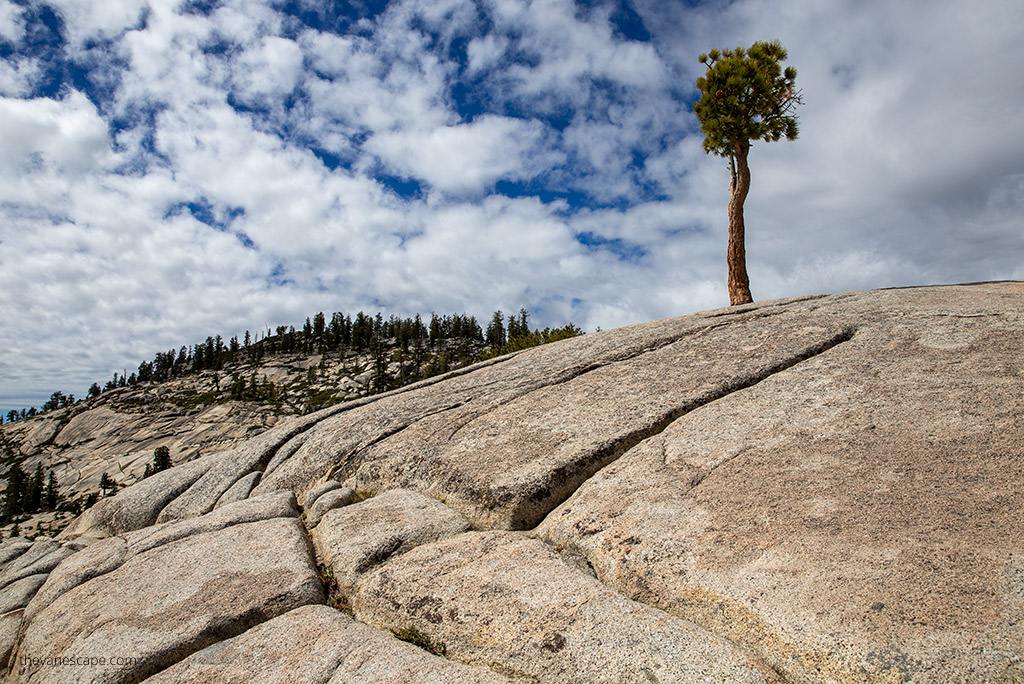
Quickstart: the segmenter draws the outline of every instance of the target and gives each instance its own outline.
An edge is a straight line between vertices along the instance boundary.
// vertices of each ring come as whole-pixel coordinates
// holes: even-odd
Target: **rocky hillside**
[[[165,447],[177,465],[259,433],[288,417],[367,396],[379,391],[373,352],[349,348],[337,353],[308,353],[240,354],[220,368],[191,373],[161,381],[147,381],[112,387],[96,397],[0,427],[0,489],[5,485],[15,464],[29,477],[40,470],[45,480],[53,472],[59,505],[9,517],[5,525],[8,536],[15,521],[22,536],[57,533],[76,515],[97,498],[139,481],[153,461],[156,448]],[[388,352],[381,370],[389,385],[401,385],[411,378],[452,365],[463,365],[490,348],[474,339],[447,339],[423,348],[420,354],[402,353],[397,342],[393,339],[383,341]],[[576,333],[570,325],[555,334]],[[112,486],[100,488],[104,475]]]
[[[700,313],[580,337],[512,354],[381,394],[272,422],[255,420],[202,454],[100,500],[55,538],[11,539],[0,544],[0,646],[10,681],[323,682],[667,682],[1024,681],[1024,354],[1024,282],[809,296]]]

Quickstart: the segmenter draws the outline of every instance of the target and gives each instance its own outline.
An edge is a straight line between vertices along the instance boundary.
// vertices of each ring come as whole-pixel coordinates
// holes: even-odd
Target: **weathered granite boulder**
[[[350,479],[358,489],[379,490],[400,485],[415,488],[442,499],[483,527],[506,529],[530,529],[589,477],[641,440],[664,429],[666,425],[688,411],[757,382],[771,374],[848,339],[851,329],[812,317],[780,315],[766,320],[754,320],[695,332],[675,342],[632,358],[599,367],[557,385],[538,388],[481,415],[470,405],[428,417],[365,450],[362,463]]]
[[[324,515],[331,510],[349,505],[356,500],[356,493],[348,487],[342,487],[337,489],[333,489],[317,497],[313,503],[306,508],[306,517],[305,522],[308,528],[316,527]]]
[[[353,402],[351,407],[321,422],[300,438],[304,441],[290,457],[268,474],[254,491],[290,488],[301,494],[326,477],[337,479],[351,475],[362,461],[362,451],[425,418],[470,405],[474,415],[482,415],[517,397],[544,387],[557,385],[603,365],[630,358],[673,342],[708,325],[697,317],[681,317],[621,329],[547,345],[480,364],[475,367],[414,384],[371,401]]]
[[[320,523],[313,531],[312,537],[318,556],[329,569],[343,598],[349,597],[359,577],[380,564],[420,545],[457,535],[470,529],[470,522],[462,515],[439,502],[413,491],[399,489],[389,491],[355,505],[328,511]]]
[[[20,537],[16,537],[0,542],[0,567],[4,566],[11,561],[23,554],[31,548],[33,543],[32,541]]]
[[[1021,361],[1024,357],[1024,289],[1019,284],[884,292],[833,298],[832,316],[858,326],[852,340],[745,390],[726,396],[683,417],[592,478],[539,526],[539,536],[583,554],[602,581],[627,595],[693,621],[740,644],[795,681],[951,681],[966,677],[979,682],[1024,680],[1024,500],[1024,386]]]
[[[0,615],[25,607],[47,579],[49,573],[40,573],[25,577],[9,584],[0,592]]]
[[[78,518],[59,535],[57,539],[75,539],[94,540],[142,528],[154,524],[163,508],[182,494],[213,466],[218,456],[211,455],[159,472],[119,492],[113,497],[103,498]]]
[[[24,439],[20,447],[20,451],[24,454],[28,455],[35,454],[41,448],[53,442],[63,422],[57,417],[45,417],[38,421]]]
[[[219,497],[214,507],[216,509],[228,504],[243,500],[249,495],[261,476],[260,471],[254,471],[240,478]]]
[[[183,492],[161,509],[156,522],[165,522],[203,515],[212,510],[220,498],[240,481],[257,480],[252,474],[262,472],[278,450],[294,437],[301,434],[339,409],[330,407],[320,412],[288,421],[274,427],[263,434],[218,454],[215,462]],[[266,493],[274,489],[263,488],[260,493]]]
[[[312,504],[321,496],[328,492],[342,487],[341,483],[340,483],[335,480],[328,480],[315,486],[306,493],[303,505],[308,508]]]
[[[335,610],[324,606],[307,606],[289,612],[233,638],[208,647],[147,680],[148,684],[248,684],[255,681],[264,684],[291,684],[295,682],[322,682],[333,684],[496,684],[510,681],[484,668],[474,668],[440,658],[358,622]]]
[[[74,553],[78,549],[77,545],[64,544],[44,538],[39,538],[25,552],[5,563],[0,571],[0,590],[17,581],[35,575],[48,573],[53,569],[63,560]]]
[[[500,674],[540,682],[641,681],[1024,681],[1024,313],[1024,283],[1011,282],[806,297],[711,311],[589,335],[510,355],[394,391],[278,423],[265,433],[141,481],[92,507],[57,539],[0,543],[0,651],[13,649],[7,672],[11,681],[135,681],[158,672],[167,681],[319,680],[324,681],[494,681]],[[114,665],[54,670],[43,660],[72,654],[133,658]],[[394,640],[391,627],[426,645],[446,644],[447,661]],[[336,509],[349,488],[368,500]],[[345,606],[349,598],[357,621],[322,604]],[[295,502],[305,503],[305,526]]]
[[[535,350],[437,386],[410,390],[336,416],[315,427],[295,454],[261,482],[256,489],[287,486],[301,492],[326,473],[355,489],[374,492],[397,487],[416,488],[444,501],[484,527],[530,528],[589,476],[643,438],[658,431],[688,410],[754,382],[848,338],[853,329],[814,317],[780,311],[771,317],[759,312],[735,315],[730,325],[720,320],[680,319],[674,325],[654,324],[618,349],[571,340]]]
[[[0,662],[6,663],[17,641],[18,634],[22,623],[22,617],[21,610],[16,609],[0,615]]]
[[[18,631],[23,621],[24,608],[46,580],[46,573],[26,577],[9,584],[0,591],[0,662],[6,662],[16,642]]]
[[[57,446],[68,446],[93,440],[99,435],[109,431],[114,431],[121,427],[130,420],[129,416],[118,413],[106,407],[100,407],[94,410],[83,412],[70,419],[53,440]]]
[[[58,566],[26,610],[26,619],[30,620],[64,593],[89,580],[117,569],[129,559],[163,545],[197,535],[217,531],[234,525],[278,518],[292,518],[299,515],[292,492],[281,491],[233,503],[201,517],[177,522],[160,524],[101,540],[76,553]]]
[[[417,548],[371,572],[360,581],[353,603],[356,617],[384,628],[412,628],[445,645],[449,656],[468,663],[483,665],[517,676],[548,682],[777,682],[774,674],[736,649],[732,644],[680,619],[627,599],[564,561],[543,543],[514,533],[495,531],[466,534]]]
[[[178,540],[125,560],[119,567],[68,590],[43,609],[27,624],[12,667],[13,682],[60,682],[83,681],[133,682],[159,671],[210,644],[238,634],[255,625],[300,606],[324,601],[322,586],[315,572],[302,526],[295,518],[277,518],[250,523],[244,523]],[[60,667],[64,658],[86,658],[76,667]]]
[[[48,538],[41,537],[33,541],[21,538],[13,538],[0,543],[0,664],[6,663],[16,643],[19,632],[24,620],[25,608],[47,580],[49,572],[80,548],[79,544],[60,544]]]

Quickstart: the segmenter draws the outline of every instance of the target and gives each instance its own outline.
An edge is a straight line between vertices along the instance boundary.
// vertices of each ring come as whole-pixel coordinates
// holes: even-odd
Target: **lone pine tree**
[[[745,260],[743,205],[750,188],[750,174],[747,160],[751,141],[761,139],[767,142],[777,141],[784,136],[791,141],[798,136],[797,118],[791,114],[802,101],[800,93],[795,90],[796,69],[790,66],[783,70],[779,63],[787,58],[787,52],[778,41],[756,42],[747,50],[739,46],[734,50],[713,50],[699,56],[699,61],[707,67],[707,73],[696,81],[702,95],[693,107],[705,136],[704,149],[707,153],[729,158],[731,174],[729,214],[729,238],[727,251],[728,287],[732,306],[752,302]]]

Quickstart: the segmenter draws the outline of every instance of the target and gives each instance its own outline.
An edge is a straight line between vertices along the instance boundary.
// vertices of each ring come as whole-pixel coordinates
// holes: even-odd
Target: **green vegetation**
[[[359,396],[380,393],[500,355],[583,333],[572,323],[556,329],[529,330],[527,310],[521,309],[517,316],[509,316],[506,322],[500,309],[493,314],[485,333],[475,317],[464,314],[406,318],[358,313],[353,317],[337,311],[328,318],[322,311],[307,319],[302,327],[282,326],[253,334],[246,330],[241,342],[236,335],[226,342],[219,334],[198,343],[157,353],[151,361],[142,361],[135,372],[116,373],[102,386],[94,382],[86,395],[89,401],[115,389],[129,387],[146,387],[178,379],[193,378],[194,382],[177,384],[158,396],[128,396],[124,400],[146,411],[148,403],[163,402],[190,410],[230,401],[255,402],[272,407],[279,414],[309,413],[350,399],[354,390]],[[304,377],[292,377],[280,385],[270,381],[258,370],[271,360],[288,368],[295,357],[307,357],[320,355],[320,365],[307,368]],[[44,406],[43,413],[76,405],[74,396],[55,392]],[[369,380],[356,390],[339,386],[337,368],[340,361],[342,375],[353,378],[370,371]],[[8,412],[8,423],[39,413],[33,408]],[[227,376],[229,385],[220,381]]]
[[[22,468],[20,462],[15,461],[10,464],[6,474],[6,485],[3,491],[3,503],[0,509],[0,524],[6,524],[12,521],[16,522],[22,515],[61,509],[74,510],[76,507],[64,505],[61,499],[57,479],[51,470],[45,477],[41,464],[37,465],[33,475],[29,476]]]
[[[152,463],[146,465],[143,476],[145,478],[162,471],[169,469],[172,465],[170,457],[170,452],[168,446],[159,446],[154,449],[154,457]]]
[[[101,476],[98,485],[103,492],[104,496],[109,496],[116,493],[118,485],[105,471]]]
[[[317,573],[323,584],[327,598],[327,605],[332,607],[353,617],[353,613],[344,594],[340,589],[334,574],[333,569],[330,565],[318,562],[316,566]]]
[[[734,50],[714,50],[699,56],[699,61],[707,67],[706,75],[697,79],[697,87],[702,94],[693,107],[705,136],[703,147],[706,153],[729,158],[731,174],[729,213],[729,242],[727,250],[728,284],[731,305],[745,304],[752,301],[745,261],[743,205],[750,188],[750,174],[747,160],[751,141],[760,139],[769,142],[780,140],[783,136],[790,140],[798,138],[798,122],[792,113],[802,101],[800,92],[795,89],[796,68],[790,66],[783,71],[779,63],[787,58],[787,50],[778,42],[755,42],[749,50],[739,47]]]
[[[584,333],[571,323],[561,328],[552,329],[547,327],[542,331],[536,330],[513,338],[498,348],[493,348],[481,354],[481,360],[487,359],[553,342],[578,336]]]
[[[391,629],[392,634],[398,639],[415,645],[437,656],[446,656],[446,646],[443,642],[431,640],[431,638],[414,627],[409,627],[400,629]]]

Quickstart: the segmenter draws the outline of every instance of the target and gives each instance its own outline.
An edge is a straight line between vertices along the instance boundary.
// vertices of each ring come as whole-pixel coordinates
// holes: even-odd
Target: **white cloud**
[[[20,177],[48,171],[74,177],[95,166],[107,148],[107,127],[90,101],[78,91],[72,91],[62,101],[43,98],[30,100],[0,98],[0,146],[5,152],[0,158],[0,171],[9,183],[17,183]],[[17,201],[18,196],[9,185],[0,194],[6,201]]]
[[[295,88],[302,74],[303,57],[300,47],[293,41],[273,36],[263,37],[258,45],[244,51],[239,58],[235,73],[235,79],[247,101],[260,101],[267,98],[281,99],[289,95]]]
[[[396,314],[532,310],[536,326],[574,322],[592,330],[725,304],[727,162],[704,155],[689,104],[702,50],[779,37],[788,48],[806,98],[799,141],[753,145],[753,187],[747,203],[748,261],[755,298],[905,284],[1024,277],[1024,134],[1015,120],[1024,103],[1024,47],[1015,34],[1024,10],[1013,1],[890,3],[742,0],[726,5],[633,1],[653,40],[627,41],[615,29],[612,3],[588,9],[568,0],[396,1],[343,36],[297,25],[263,0],[225,0],[207,15],[182,13],[176,3],[60,1],[69,44],[42,58],[14,50],[0,69],[0,288],[14,295],[0,299],[0,395],[76,391],[172,346],[300,320],[317,310],[376,311],[382,301]],[[85,91],[65,86],[55,99],[24,99],[62,58],[95,78]],[[26,34],[20,9],[0,0],[0,39],[17,42]],[[547,190],[566,201],[495,195],[501,179]],[[415,198],[400,197],[375,177],[378,173],[419,180],[425,191]],[[313,152],[337,156],[325,165]]]
[[[309,77],[307,85],[311,98],[310,106],[320,126],[329,130],[332,125],[351,134],[393,131],[415,127],[430,127],[454,123],[453,115],[448,108],[446,90],[451,70],[428,51],[423,36],[411,33],[408,27],[389,25],[371,38],[357,37],[340,37],[317,32],[308,32],[299,39],[314,69],[325,77]]]
[[[536,159],[528,157],[544,137],[540,125],[506,117],[482,116],[470,123],[439,127],[429,130],[407,130],[377,134],[367,141],[365,148],[377,156],[391,169],[402,175],[422,180],[442,191],[458,193],[474,193],[483,190],[499,179],[518,179],[527,177],[537,169]],[[542,157],[551,157],[541,152]]]
[[[573,0],[533,0],[527,3],[503,0],[489,4],[497,30],[515,35],[515,48],[537,60],[535,64],[514,63],[508,67],[507,74],[518,96],[524,100],[538,98],[577,103],[587,102],[594,80],[606,79],[619,86],[642,88],[656,88],[662,84],[667,75],[663,63],[651,45],[617,39],[613,34],[607,12],[594,11],[588,16],[577,16],[579,9]]]
[[[470,74],[476,73],[489,68],[499,62],[507,51],[510,42],[507,38],[488,34],[488,35],[472,39],[467,47],[467,68]]]
[[[25,24],[22,9],[8,0],[0,0],[0,39],[14,43],[20,41],[25,32]]]
[[[64,21],[64,28],[72,45],[79,47],[88,40],[107,40],[115,37],[130,29],[139,25],[150,5],[149,0],[107,0],[97,3],[88,3],[77,0],[51,0],[50,4],[58,9]]]
[[[23,97],[31,94],[32,84],[39,76],[41,70],[39,60],[28,58],[18,58],[0,62],[0,96],[15,97]]]

